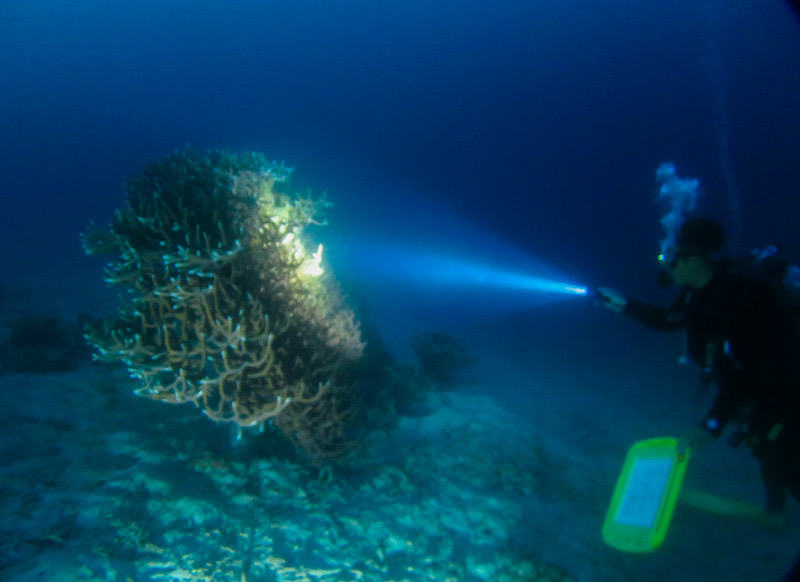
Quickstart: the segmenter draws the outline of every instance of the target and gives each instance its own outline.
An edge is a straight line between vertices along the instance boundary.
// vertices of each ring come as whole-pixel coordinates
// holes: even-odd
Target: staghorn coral
[[[110,253],[116,257],[107,265],[106,282],[128,291],[116,318],[88,331],[87,339],[96,349],[98,360],[123,362],[142,385],[135,393],[169,403],[193,402],[215,421],[233,422],[242,427],[262,426],[269,420],[295,444],[316,460],[341,453],[348,446],[346,426],[359,405],[342,372],[361,357],[364,347],[354,314],[344,303],[338,288],[322,267],[322,245],[314,253],[307,251],[303,238],[307,226],[321,223],[327,201],[287,195],[281,191],[292,170],[253,153],[180,151],[148,166],[127,184],[127,204],[105,229],[92,226],[82,237],[88,254]]]

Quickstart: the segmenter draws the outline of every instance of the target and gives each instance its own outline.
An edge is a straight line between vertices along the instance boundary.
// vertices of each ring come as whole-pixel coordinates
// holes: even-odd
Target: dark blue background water
[[[742,222],[737,251],[779,240],[800,262],[800,20],[782,0],[118,0],[0,0],[0,317],[26,309],[70,315],[81,309],[103,314],[116,304],[102,283],[102,261],[84,257],[78,236],[92,220],[103,225],[123,203],[123,182],[143,164],[185,146],[261,151],[296,168],[293,188],[327,193],[335,204],[325,238],[340,277],[367,274],[386,252],[376,241],[539,273],[538,259],[579,284],[610,284],[630,293],[666,301],[671,294],[654,285],[655,258],[662,235],[654,195],[656,166],[672,159],[681,174],[702,180],[705,212],[729,225]],[[547,534],[513,541],[574,568],[651,572],[713,571],[717,564],[728,573],[770,545],[758,559],[773,571],[783,569],[793,538],[782,540],[685,514],[675,521],[672,544],[653,561],[628,562],[595,548],[570,546],[598,522],[627,443],[696,423],[706,408],[693,399],[695,372],[672,365],[681,350],[677,338],[659,338],[585,302],[580,307],[508,316],[471,329],[487,376],[475,385],[527,420],[546,451],[569,451],[556,476],[581,486],[554,492],[558,502],[528,509],[521,526]],[[455,303],[457,317],[497,313],[497,308],[526,307],[496,293],[476,302],[458,286],[408,289],[395,279],[388,290],[365,280],[383,330],[397,346],[410,326],[427,320],[433,325]],[[723,494],[723,484],[752,488],[752,502],[761,498],[756,466],[736,457],[735,472],[715,454],[694,464],[692,478]],[[64,418],[81,394],[97,388],[78,377],[77,397],[59,381],[41,380],[29,394],[67,393]],[[347,257],[362,257],[360,244],[377,255],[356,266]],[[37,509],[30,525],[48,523]],[[93,416],[97,400],[76,418]],[[731,194],[740,207],[738,217],[731,209]]]
[[[60,289],[76,287],[69,277],[80,277],[82,286],[100,288],[99,265],[83,259],[77,235],[92,220],[103,224],[122,203],[123,180],[146,162],[183,146],[260,150],[295,167],[295,189],[326,190],[335,204],[330,232],[364,234],[391,231],[401,240],[426,240],[432,229],[468,254],[487,231],[559,269],[580,283],[614,285],[638,293],[653,293],[653,260],[661,234],[653,198],[655,169],[662,161],[675,160],[680,173],[701,179],[706,194],[703,208],[730,225],[729,195],[732,184],[741,207],[741,249],[780,238],[800,258],[798,140],[800,136],[800,24],[786,4],[776,0],[525,1],[217,1],[56,2],[6,0],[0,8],[0,218],[3,280],[45,279]],[[475,232],[452,226],[451,216],[473,223]],[[734,169],[735,183],[725,179],[724,162]]]

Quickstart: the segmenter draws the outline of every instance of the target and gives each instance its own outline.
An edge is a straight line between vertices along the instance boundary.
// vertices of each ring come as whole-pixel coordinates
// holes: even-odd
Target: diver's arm
[[[678,301],[669,308],[663,308],[647,304],[634,300],[627,300],[623,313],[642,324],[654,329],[665,331],[673,331],[681,328],[685,326],[685,315],[682,307],[684,303],[682,294]]]
[[[596,290],[598,303],[613,311],[623,313],[649,327],[660,330],[671,331],[684,327],[685,314],[684,310],[687,299],[687,293],[685,289],[670,307],[664,308],[625,298],[622,294],[615,290],[607,287],[601,287]]]
[[[626,314],[637,321],[649,327],[660,330],[669,331],[680,329],[685,326],[685,308],[688,290],[684,290],[670,308],[662,308],[646,304],[638,301],[626,299],[623,295],[611,288],[601,287],[596,292],[599,303],[610,310]]]

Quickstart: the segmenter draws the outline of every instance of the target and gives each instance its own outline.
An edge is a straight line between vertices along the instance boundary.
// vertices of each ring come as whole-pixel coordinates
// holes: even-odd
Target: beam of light
[[[526,273],[497,268],[493,266],[463,259],[440,256],[422,256],[415,260],[412,255],[405,258],[407,262],[406,279],[414,279],[419,283],[438,286],[447,285],[456,287],[495,288],[533,292],[576,294],[585,294],[585,288],[575,286],[560,280],[545,276],[530,275]]]
[[[453,293],[495,293],[512,294],[541,293],[582,296],[588,295],[588,289],[567,281],[552,269],[529,258],[520,270],[455,256],[445,252],[439,253],[374,240],[360,242],[350,258],[349,269],[357,278],[381,284],[410,288],[432,292],[441,291]]]
[[[337,205],[323,240],[332,271],[361,310],[359,314],[379,333],[383,344],[399,359],[414,358],[409,338],[415,329],[435,329],[453,332],[495,318],[589,295],[589,291],[549,264],[494,231],[461,216],[454,209],[438,203],[431,197],[381,184],[377,187],[352,191],[353,197]]]

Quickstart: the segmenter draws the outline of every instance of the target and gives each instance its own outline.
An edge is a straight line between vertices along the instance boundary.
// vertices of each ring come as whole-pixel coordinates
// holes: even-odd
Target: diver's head
[[[712,256],[723,248],[725,244],[725,232],[721,225],[712,219],[704,218],[693,218],[685,221],[681,226],[676,239],[676,244],[659,257],[662,266],[662,270],[659,275],[659,282],[663,285],[672,285],[689,286],[695,288],[702,288],[711,278],[716,268]]]

